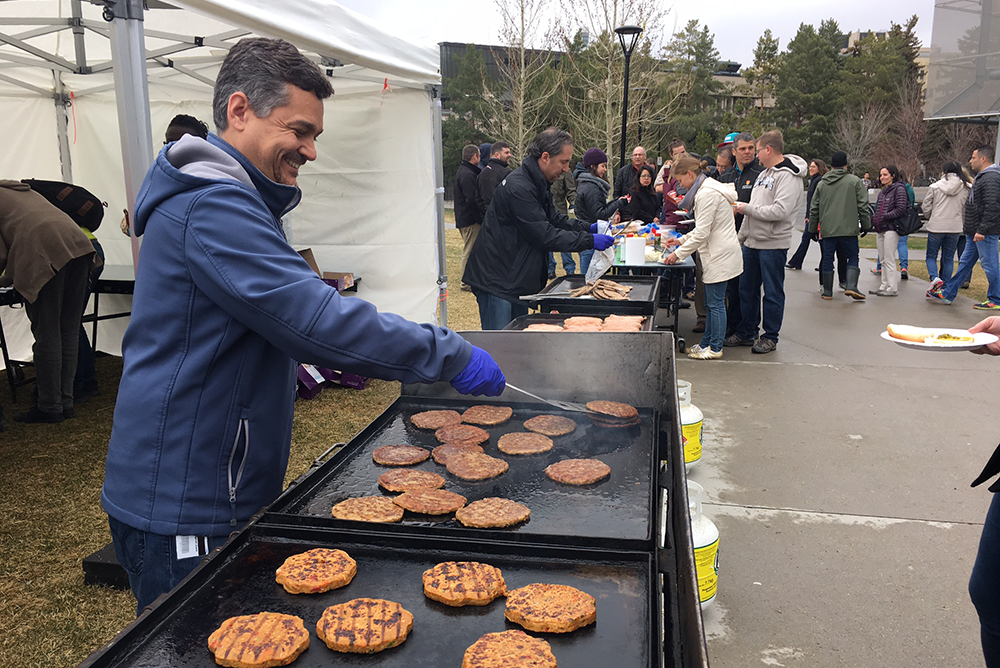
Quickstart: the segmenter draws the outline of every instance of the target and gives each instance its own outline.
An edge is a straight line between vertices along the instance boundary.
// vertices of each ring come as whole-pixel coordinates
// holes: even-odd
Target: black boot
[[[866,300],[866,295],[858,290],[858,283],[860,275],[860,268],[856,267],[848,266],[847,269],[845,294],[856,300]]]
[[[832,292],[833,288],[834,272],[821,272],[821,278],[823,287],[822,298],[826,300],[832,300],[833,296]]]

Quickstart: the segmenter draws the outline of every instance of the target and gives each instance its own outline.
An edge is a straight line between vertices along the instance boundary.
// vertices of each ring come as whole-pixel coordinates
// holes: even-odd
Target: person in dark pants
[[[95,351],[87,335],[85,327],[81,324],[79,332],[78,355],[77,369],[75,374],[73,395],[75,403],[84,403],[90,398],[100,393],[96,377],[96,366]],[[87,282],[87,286],[84,298],[84,304],[87,304],[104,269],[105,254],[102,246],[90,230],[81,228],[88,236],[100,261],[99,265],[91,270]]]
[[[612,237],[588,231],[589,225],[580,219],[571,219],[556,210],[550,193],[551,182],[568,170],[573,150],[572,137],[566,131],[550,128],[538,134],[528,147],[527,154],[520,167],[512,172],[497,188],[478,240],[470,257],[463,280],[471,286],[478,301],[482,330],[502,329],[515,318],[527,313],[527,302],[521,301],[520,296],[538,293],[545,285],[547,279],[546,252],[551,251],[581,251],[593,248],[604,250],[613,243]],[[578,190],[577,205],[579,215],[580,194]]]
[[[718,180],[722,183],[733,183],[737,191],[738,202],[749,202],[755,183],[763,168],[756,158],[755,138],[750,132],[740,132],[735,138],[732,147],[735,160],[734,166],[722,173]],[[739,290],[739,276],[729,281],[726,293],[727,323],[727,336],[731,336],[742,319]],[[744,215],[738,212],[735,216],[735,224],[738,233],[742,225]]]
[[[57,423],[74,416],[73,385],[76,370],[81,322],[84,308],[87,277],[95,261],[94,247],[76,222],[27,185],[16,181],[0,181],[0,268],[4,271],[0,285],[12,285],[22,295],[34,338],[33,351],[38,397],[36,404],[28,410],[14,415],[15,421],[31,423]]]
[[[749,203],[736,202],[736,212],[746,215],[737,237],[743,245],[744,270],[740,280],[740,288],[742,319],[733,335],[724,341],[725,346],[752,346],[752,353],[765,354],[776,350],[784,311],[784,267],[793,229],[793,219],[802,204],[801,180],[809,167],[800,156],[784,153],[783,137],[779,129],[762,133],[756,144],[758,159],[765,169],[758,177]],[[758,328],[762,323],[764,332],[757,338]]]
[[[831,301],[834,277],[833,266],[834,258],[839,252],[846,256],[846,262],[840,262],[846,271],[845,294],[856,300],[866,300],[865,294],[857,289],[860,274],[858,234],[864,235],[872,229],[867,191],[861,179],[847,171],[847,154],[839,150],[830,158],[833,169],[823,176],[815,190],[807,214],[807,232],[820,241],[822,250],[821,271],[822,298]]]
[[[987,668],[1000,668],[1000,495],[1000,481],[994,481],[988,489],[993,495],[984,523],[976,557],[968,586],[970,597],[976,609],[980,622],[981,647]],[[1000,472],[1000,448],[999,446],[971,487],[976,487]],[[969,329],[970,333],[985,332],[1000,335],[1000,317],[992,316],[981,321]],[[978,354],[1000,355],[1000,343],[993,343],[971,352]]]

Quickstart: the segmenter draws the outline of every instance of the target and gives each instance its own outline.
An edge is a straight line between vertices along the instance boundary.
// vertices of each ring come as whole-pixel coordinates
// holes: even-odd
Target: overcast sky
[[[680,30],[689,20],[697,19],[713,33],[722,60],[734,60],[748,66],[752,64],[752,52],[760,35],[769,27],[777,37],[783,50],[802,22],[817,25],[827,18],[836,19],[842,31],[889,29],[891,20],[901,24],[914,13],[921,17],[916,31],[926,47],[930,45],[934,0],[727,0],[665,2],[671,8],[667,19],[670,33],[675,25]],[[417,43],[434,44],[445,41],[454,42],[497,43],[499,14],[492,0],[339,0],[342,4],[370,18],[386,31]]]

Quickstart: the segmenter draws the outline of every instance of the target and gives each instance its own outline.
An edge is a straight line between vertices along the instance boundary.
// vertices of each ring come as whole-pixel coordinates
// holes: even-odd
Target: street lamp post
[[[630,58],[643,29],[635,25],[624,25],[614,29],[620,41],[625,59],[624,86],[622,114],[622,125],[619,169],[625,165],[626,137],[628,103]]]

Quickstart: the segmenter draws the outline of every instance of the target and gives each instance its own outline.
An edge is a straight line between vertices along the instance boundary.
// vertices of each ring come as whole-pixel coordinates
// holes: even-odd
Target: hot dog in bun
[[[972,335],[964,336],[957,336],[947,333],[942,333],[933,329],[905,325],[889,324],[887,327],[887,332],[892,338],[919,343],[954,344],[969,343],[975,340]]]

